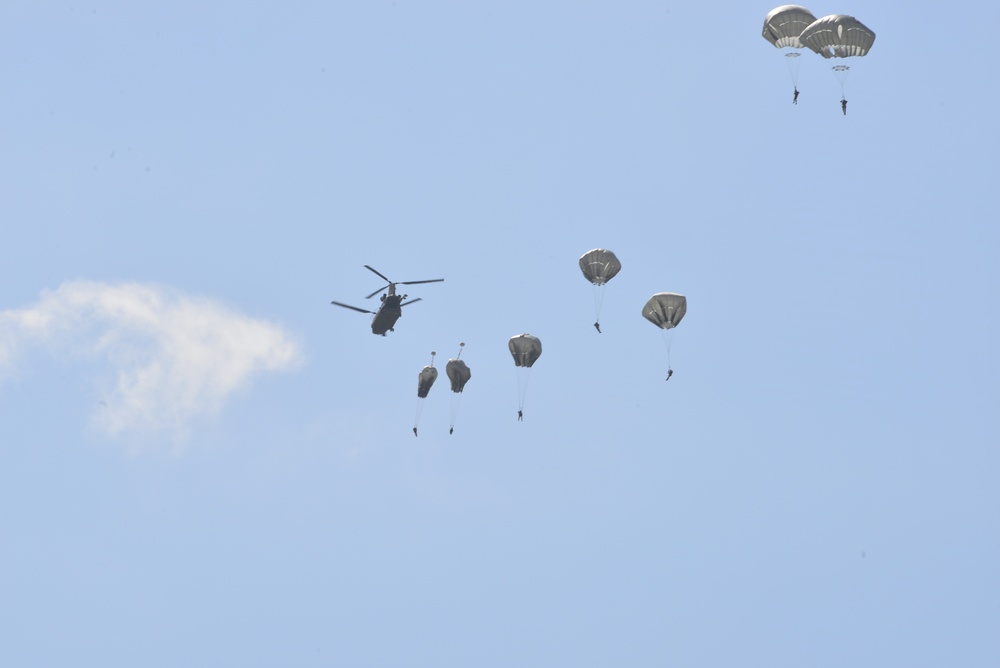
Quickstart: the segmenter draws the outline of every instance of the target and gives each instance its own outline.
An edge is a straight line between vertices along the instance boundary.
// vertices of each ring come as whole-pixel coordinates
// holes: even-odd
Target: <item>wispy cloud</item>
[[[293,369],[301,359],[300,347],[281,326],[249,317],[213,300],[185,295],[164,287],[130,283],[116,284],[74,280],[42,294],[39,301],[29,308],[0,311],[0,380],[23,360],[28,349],[39,346],[58,356],[95,356],[108,364],[107,388],[94,418],[99,427],[114,436],[129,432],[168,431],[183,435],[193,419],[216,414],[235,391],[247,386],[259,372]]]

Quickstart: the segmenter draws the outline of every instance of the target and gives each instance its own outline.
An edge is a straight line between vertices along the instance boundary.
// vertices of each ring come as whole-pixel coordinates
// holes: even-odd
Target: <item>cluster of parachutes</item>
[[[798,5],[782,5],[766,14],[762,33],[764,38],[777,48],[796,50],[786,54],[794,89],[793,103],[798,103],[798,50],[807,47],[825,58],[844,58],[865,56],[873,45],[875,34],[854,17],[841,14],[828,15],[818,19],[807,9]],[[671,292],[659,292],[648,299],[641,314],[663,332],[668,354],[668,381],[673,373],[670,363],[670,350],[674,328],[680,323],[687,310],[686,296]],[[600,318],[604,297],[604,286],[620,272],[622,265],[613,252],[598,247],[585,253],[579,259],[579,266],[585,278],[594,286],[595,328],[600,333]],[[529,334],[523,333],[509,338],[508,346],[518,373],[518,420],[522,419],[529,371],[542,354],[541,340]],[[449,433],[453,433],[461,395],[472,371],[460,358],[462,343],[458,354],[446,364],[446,372],[451,382],[452,398],[451,424]],[[418,402],[413,431],[415,436],[418,432],[418,424],[424,401],[438,376],[433,360],[436,353],[432,352],[430,364],[422,368],[418,376]],[[848,65],[835,65],[833,69],[841,83],[842,97],[841,102],[845,115],[847,101],[843,95]]]
[[[471,379],[471,371],[464,361],[459,358],[466,343],[462,342],[457,357],[449,360],[446,365],[446,373],[451,383],[452,398],[450,434],[454,432],[454,426],[458,411],[461,395],[467,382]],[[414,436],[418,435],[418,425],[424,402],[430,390],[438,376],[438,372],[434,365],[434,358],[436,353],[432,351],[430,364],[422,368],[418,375],[418,387],[417,392],[418,400],[413,430]]]
[[[610,250],[598,248],[584,253],[579,260],[579,265],[584,277],[595,287],[595,308],[597,319],[593,326],[600,332],[599,318],[603,302],[603,286],[620,272],[622,265],[614,253]],[[664,292],[653,295],[643,308],[643,316],[662,329],[671,329],[678,324],[686,311],[686,298],[682,295]]]
[[[818,19],[807,9],[798,5],[783,5],[772,10],[765,17],[762,34],[765,39],[777,48],[782,49],[788,48],[798,50],[806,47],[825,58],[840,58],[863,57],[870,51],[875,39],[875,33],[851,15],[833,14]],[[793,51],[786,55],[794,89],[793,103],[797,104],[798,90],[799,52]],[[844,89],[849,66],[839,63],[832,68],[841,84],[841,105],[846,116],[846,98]]]
[[[673,331],[685,315],[687,307],[686,296],[671,292],[660,292],[651,296],[642,309],[642,316],[662,330],[667,348],[668,362],[668,381],[673,372],[669,360]],[[618,274],[623,266],[612,251],[599,248],[583,253],[578,262],[584,277],[594,286],[596,318],[594,326],[601,333],[599,322],[605,284]],[[529,377],[531,368],[542,354],[542,345],[539,338],[527,333],[511,336],[507,344],[516,368],[518,385],[518,420],[522,419]],[[461,396],[466,384],[471,378],[471,371],[464,361],[459,359],[464,341],[456,358],[450,359],[446,366],[446,373],[451,382],[452,400],[451,425],[448,433],[453,433]],[[430,364],[422,368],[418,375],[417,397],[418,401],[413,430],[414,435],[418,435],[418,424],[424,401],[438,376],[434,363],[436,353],[432,351]]]
[[[584,277],[593,285],[596,317],[594,326],[600,334],[600,315],[604,298],[604,286],[621,271],[622,265],[614,253],[608,249],[597,248],[584,253],[579,260],[579,266]],[[677,326],[686,312],[686,297],[680,294],[668,292],[661,292],[653,295],[643,307],[642,314],[645,318],[664,331],[668,355],[668,380],[673,372],[669,367],[669,354],[673,328]],[[541,340],[525,332],[510,338],[508,346],[518,372],[518,420],[522,419],[530,369],[542,354]]]
[[[597,248],[583,254],[579,260],[579,266],[584,276],[594,287],[596,319],[594,326],[600,334],[600,314],[604,297],[604,285],[620,272],[622,264],[611,250]],[[673,334],[670,330],[677,326],[686,312],[686,296],[677,293],[661,292],[653,295],[646,303],[641,313],[644,317],[663,331],[668,353],[668,381],[673,372],[669,365],[669,352]]]

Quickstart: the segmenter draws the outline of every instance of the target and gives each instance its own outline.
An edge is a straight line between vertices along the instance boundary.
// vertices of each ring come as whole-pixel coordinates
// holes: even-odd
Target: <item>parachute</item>
[[[596,320],[594,326],[600,334],[599,320],[604,297],[604,291],[603,286],[621,270],[621,263],[612,251],[600,248],[589,251],[581,256],[579,260],[579,266],[585,278],[593,284]]]
[[[668,370],[667,381],[673,373],[670,363],[670,351],[673,335],[673,330],[683,318],[687,308],[686,297],[680,294],[667,292],[662,292],[653,295],[646,303],[642,310],[642,315],[651,322],[662,330],[664,341],[667,348],[668,362]]]
[[[765,39],[777,48],[782,49],[786,48],[799,49],[804,47],[799,36],[804,29],[816,20],[815,16],[806,8],[796,5],[783,5],[772,10],[765,17],[762,34]],[[797,86],[800,65],[799,58],[800,54],[796,51],[791,51],[785,55],[795,94],[793,98],[793,103],[797,104],[798,90]]]
[[[800,41],[800,35],[805,28],[816,21],[816,17],[806,8],[796,5],[783,5],[771,10],[765,17],[762,34],[764,38],[777,48],[801,48],[805,45]]]
[[[437,369],[432,366],[425,366],[418,376],[418,398],[426,398],[430,390],[438,375]]]
[[[511,337],[508,346],[517,367],[526,367],[530,368],[541,355],[542,349],[540,340],[536,337],[526,333]]]
[[[416,437],[419,419],[422,411],[425,399],[438,376],[438,371],[433,365],[433,359],[436,353],[432,351],[431,356],[431,364],[423,368],[418,375],[418,383],[417,394],[418,400],[413,431]]]
[[[450,359],[446,367],[446,372],[451,382],[451,391],[457,394],[463,392],[465,384],[471,379],[471,371],[468,367],[465,362],[459,359]]]
[[[865,56],[873,46],[876,34],[852,16],[836,14],[819,18],[804,29],[799,38],[803,45],[825,58],[844,58]],[[850,67],[841,63],[832,68],[841,85],[842,96],[841,103],[845,116],[847,104],[845,86]]]
[[[451,383],[452,398],[450,434],[454,432],[454,426],[462,393],[466,384],[471,378],[471,371],[464,361],[458,359],[465,344],[462,341],[458,355],[453,359],[449,359],[446,366],[446,373]]]
[[[585,278],[596,286],[604,285],[621,270],[621,264],[613,252],[605,249],[594,249],[584,254],[579,260],[579,264]]]
[[[540,356],[542,351],[540,339],[529,334],[520,334],[510,338],[508,345],[516,366],[519,398],[518,417],[520,421],[523,417],[523,410],[529,376],[530,369]]]
[[[678,325],[686,313],[686,297],[677,293],[661,292],[653,295],[647,302],[643,309],[642,313],[645,318],[662,329],[672,329]]]
[[[865,56],[873,46],[876,34],[855,18],[847,15],[835,14],[817,19],[803,30],[799,38],[803,45],[825,58],[840,58]]]

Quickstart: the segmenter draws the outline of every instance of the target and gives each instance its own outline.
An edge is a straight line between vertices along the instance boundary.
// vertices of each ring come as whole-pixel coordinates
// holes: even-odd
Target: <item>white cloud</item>
[[[301,349],[279,325],[251,318],[213,300],[189,296],[161,287],[130,283],[114,285],[87,281],[74,281],[42,294],[38,303],[26,309],[0,311],[0,374],[13,368],[29,347],[40,346],[57,356],[95,356],[107,362],[110,375],[102,380],[107,386],[95,418],[97,425],[114,436],[129,432],[168,431],[183,435],[192,420],[217,413],[234,392],[248,385],[258,372],[293,369],[301,360]]]

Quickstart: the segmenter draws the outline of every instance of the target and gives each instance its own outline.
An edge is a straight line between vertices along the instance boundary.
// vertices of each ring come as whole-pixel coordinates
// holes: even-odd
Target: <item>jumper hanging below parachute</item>
[[[523,421],[523,411],[530,369],[540,356],[542,351],[540,339],[529,334],[520,334],[510,338],[508,345],[516,367],[518,387],[518,420]]]
[[[453,433],[461,396],[465,386],[471,378],[471,371],[464,361],[459,358],[466,343],[462,342],[460,348],[458,355],[453,359],[449,359],[446,366],[446,373],[451,383],[452,398],[451,419],[449,434]]]
[[[666,381],[674,374],[670,364],[670,351],[673,335],[673,330],[680,322],[686,313],[687,305],[685,296],[676,293],[662,292],[653,295],[647,302],[641,312],[644,317],[662,330],[665,344],[667,348],[668,362],[668,372]]]
[[[612,251],[598,248],[587,252],[580,257],[579,266],[585,278],[593,284],[596,319],[594,326],[600,334],[601,332],[599,321],[604,297],[604,285],[621,271],[621,263]]]
[[[418,436],[418,424],[425,400],[438,375],[438,371],[433,365],[433,360],[436,353],[431,351],[431,364],[425,367],[418,373],[418,382],[417,395],[418,399],[413,430],[414,435]]]
[[[851,15],[834,14],[818,19],[804,29],[799,37],[803,45],[825,58],[845,58],[862,57],[868,54],[875,40],[875,33]],[[847,114],[846,81],[850,69],[848,65],[839,64],[831,67],[841,86],[842,97],[840,101],[843,114]]]
[[[797,50],[805,46],[799,39],[800,33],[809,25],[816,20],[815,16],[806,8],[796,5],[783,5],[774,9],[766,15],[762,32],[763,37],[778,49],[796,49],[785,54],[786,61],[793,84],[793,104],[797,105],[799,94],[798,84],[800,64],[800,54]]]

